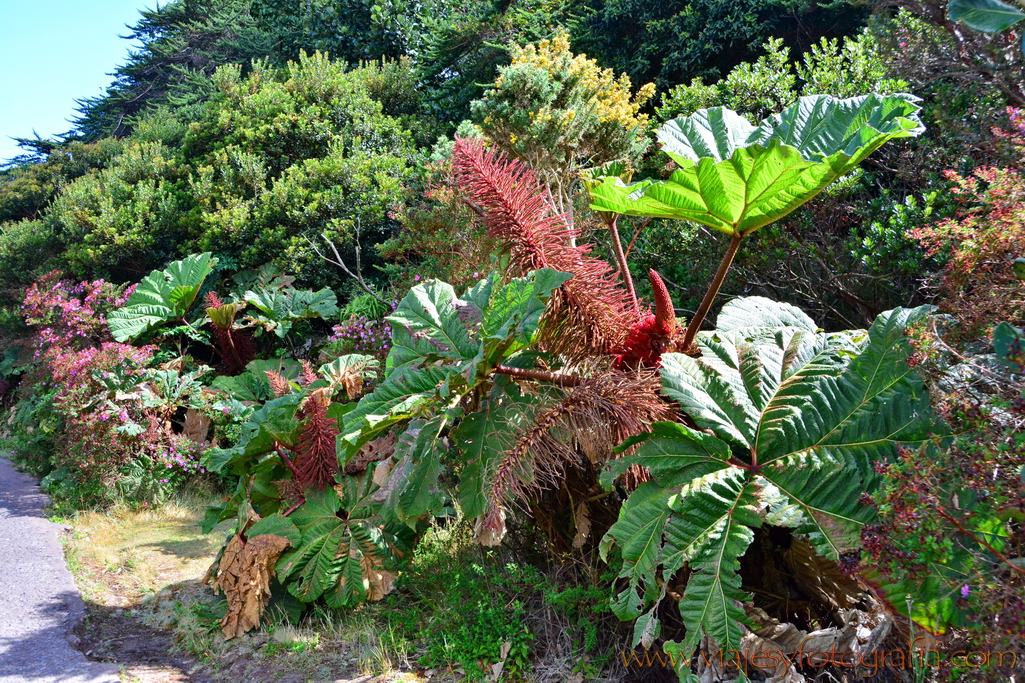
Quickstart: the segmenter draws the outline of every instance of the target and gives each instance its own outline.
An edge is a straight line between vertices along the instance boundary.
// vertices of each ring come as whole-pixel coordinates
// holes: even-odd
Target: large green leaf
[[[955,21],[959,21],[976,30],[987,33],[1000,33],[1025,18],[1025,13],[1022,9],[998,0],[951,0],[947,8],[948,17]]]
[[[754,448],[764,476],[805,511],[805,524],[798,529],[808,534],[819,552],[834,558],[841,552],[857,546],[857,527],[872,517],[871,513],[852,499],[872,488],[875,480],[874,463],[886,461],[894,455],[898,446],[915,448],[943,434],[945,428],[933,417],[928,393],[920,378],[905,361],[911,350],[903,332],[930,311],[926,306],[916,309],[898,309],[880,315],[871,328],[864,348],[839,375],[801,371],[784,381],[765,408]]]
[[[860,499],[878,484],[873,464],[891,459],[898,446],[915,447],[943,433],[943,427],[932,417],[927,390],[906,362],[910,349],[903,333],[929,312],[928,307],[882,313],[868,332],[823,333],[800,311],[763,299],[733,301],[723,313],[723,330],[697,335],[700,357],[666,353],[661,360],[664,393],[676,399],[697,428],[678,423],[660,423],[619,447],[631,454],[610,463],[600,481],[607,487],[632,464],[644,465],[653,479],[633,493],[601,545],[604,554],[612,544],[620,546],[627,586],[612,603],[620,618],[640,618],[635,633],[643,642],[659,628],[652,611],[643,610],[662,599],[665,584],[686,562],[692,571],[679,608],[688,632],[682,652],[691,653],[705,633],[724,649],[738,649],[744,615],[738,561],[753,537],[752,529],[764,523],[790,527],[809,538],[820,553],[832,558],[858,547],[861,527],[872,519],[875,511]]]
[[[658,133],[664,151],[680,166],[667,181],[644,180],[628,184],[617,176],[607,177],[591,189],[592,209],[632,215],[682,219],[697,222],[726,233],[746,235],[790,213],[854,167],[887,140],[918,135],[925,130],[917,116],[916,99],[908,95],[870,95],[842,100],[825,95],[806,96],[781,113],[767,118],[757,127],[734,112],[723,108],[703,109],[688,117],[667,122]]]
[[[640,444],[632,455],[613,460],[601,475],[601,483],[609,489],[614,480],[635,463],[646,468],[659,485],[667,489],[682,485],[704,475],[726,468],[731,455],[729,444],[715,436],[696,431],[683,424],[666,422],[653,425],[650,433],[628,439],[616,450],[623,451]]]
[[[375,487],[368,473],[360,477],[345,477],[337,487],[306,491],[306,501],[287,518],[301,534],[301,543],[281,556],[276,565],[279,580],[287,584],[290,593],[304,602],[311,602],[324,595],[329,606],[336,608],[352,606],[367,599],[373,571],[391,562],[392,554],[386,535],[375,517],[376,509],[372,497]],[[273,516],[259,522],[271,528],[285,527],[271,521]]]
[[[929,306],[913,309],[897,309],[879,315],[869,331],[866,342],[840,373],[821,372],[823,365],[811,363],[785,380],[765,407],[755,447],[763,463],[809,451],[820,452],[839,462],[850,462],[840,451],[845,450],[879,460],[883,449],[889,454],[898,444],[913,446],[929,440],[932,433],[942,427],[933,419],[928,394],[921,379],[906,362],[912,350],[905,336],[908,327],[922,320],[932,310]],[[859,466],[866,467],[866,460],[859,457]]]
[[[246,291],[244,301],[260,311],[251,317],[252,322],[261,326],[267,331],[272,331],[279,337],[284,338],[297,321],[313,318],[331,319],[338,313],[337,298],[333,291],[327,288],[316,291],[307,290],[265,288],[255,291]]]
[[[752,296],[733,299],[724,305],[716,319],[716,331],[720,333],[751,328],[769,328],[792,327],[815,333],[820,329],[811,318],[800,309],[789,304],[777,302],[763,297]]]
[[[226,449],[212,449],[203,456],[204,466],[212,472],[221,472],[227,469],[235,474],[242,476],[248,473],[261,457],[271,453],[279,444],[287,448],[295,447],[298,436],[298,421],[295,415],[303,394],[293,393],[267,402],[253,413],[241,427],[239,436],[234,446]]]
[[[435,366],[424,369],[410,368],[403,372],[393,372],[372,392],[361,399],[356,408],[346,416],[342,431],[343,439],[352,444],[367,440],[373,434],[397,422],[411,417],[449,397],[447,384],[453,373],[451,369],[443,366]]]
[[[664,393],[677,401],[702,429],[708,429],[727,442],[753,448],[758,437],[763,411],[781,384],[800,371],[806,375],[837,374],[860,349],[859,333],[826,334],[817,331],[817,326],[805,314],[790,306],[759,297],[750,297],[728,302],[720,315],[721,327],[713,333],[700,333],[696,340],[703,354],[698,358],[672,353],[662,356]]]
[[[193,304],[204,282],[216,263],[209,252],[189,256],[168,266],[165,270],[152,272],[140,282],[124,306],[110,313],[107,319],[112,334],[116,341],[126,342],[168,321],[184,318]]]
[[[301,374],[303,369],[300,363],[287,358],[277,359],[259,359],[251,361],[241,375],[233,376],[220,376],[213,379],[212,386],[228,393],[238,400],[256,402],[271,399],[273,395],[267,372],[274,372],[291,381],[297,379]]]
[[[532,344],[548,300],[556,289],[571,276],[548,268],[533,271],[504,285],[499,284],[495,274],[467,291],[461,300],[449,284],[435,280],[412,288],[388,319],[392,326],[392,349],[388,358],[388,369],[392,370],[408,364],[424,365],[438,359],[461,362],[460,373],[472,374],[476,366],[483,363],[487,354],[493,362]],[[473,383],[475,379],[467,375],[467,381]]]
[[[629,579],[627,587],[618,595],[611,605],[613,611],[622,621],[639,617],[644,606],[656,598],[654,570],[661,557],[663,529],[671,513],[668,503],[671,493],[651,482],[647,482],[638,487],[622,507],[618,520],[608,531],[600,546],[600,552],[603,559],[607,559],[608,550],[614,543],[620,547],[624,565],[619,575]]]
[[[318,371],[321,376],[333,390],[342,389],[354,396],[362,391],[363,382],[368,379],[376,379],[380,362],[372,356],[360,354],[348,354],[339,357],[328,363],[321,365]]]
[[[942,433],[942,427],[932,416],[927,389],[905,361],[910,351],[903,331],[930,309],[898,310],[880,315],[863,342],[854,335],[829,335],[788,327],[772,331],[756,328],[698,335],[701,358],[669,353],[662,358],[664,393],[676,399],[701,428],[708,429],[726,443],[747,450],[747,459],[805,515],[800,530],[810,536],[820,551],[834,558],[857,541],[857,528],[872,516],[856,498],[874,482],[873,463],[890,459],[898,446],[915,447]],[[674,455],[683,463],[693,461],[695,455],[681,444],[652,435],[650,449],[662,449],[662,461],[671,462]]]
[[[804,96],[794,105],[765,119],[749,138],[747,143],[766,146],[777,140],[784,145],[798,150],[804,159],[829,165],[837,177],[846,173],[890,139],[919,136],[926,129],[918,117],[918,98],[907,94],[882,95],[874,94],[839,100],[827,95]]]
[[[513,339],[523,346],[528,346],[534,341],[542,315],[553,292],[570,278],[571,274],[546,268],[530,272],[527,276],[514,279],[503,287],[497,289],[490,297],[488,303],[483,312],[483,337],[487,340],[500,340]]]
[[[704,632],[712,636],[723,649],[738,649],[742,624],[747,621],[738,602],[748,598],[740,588],[737,560],[754,538],[750,528],[761,524],[756,507],[758,500],[749,483],[749,475],[734,466],[693,479],[678,495],[649,481],[639,487],[622,508],[619,519],[610,529],[602,544],[603,556],[613,541],[620,547],[624,565],[619,576],[628,579],[628,585],[611,604],[620,619],[638,618],[645,604],[660,601],[668,581],[686,562],[690,562],[693,573],[679,607],[688,631],[687,645],[692,651]],[[662,581],[655,581],[655,567],[662,564]],[[635,645],[643,640],[643,629],[635,634]],[[653,619],[650,612],[644,618]]]
[[[411,464],[408,476],[398,494],[398,516],[404,521],[414,519],[426,514],[433,514],[440,511],[446,501],[438,483],[442,468],[442,452],[445,447],[440,434],[449,422],[449,413],[442,413],[428,420],[413,420],[399,439],[394,456],[398,459],[408,457]]]
[[[264,534],[270,534],[280,536],[288,539],[294,548],[300,546],[302,539],[302,534],[291,519],[279,513],[275,513],[260,520],[246,531],[249,538]]]
[[[687,628],[686,647],[695,648],[700,641],[703,633],[710,635],[723,650],[740,650],[741,624],[748,622],[740,603],[750,597],[741,590],[738,561],[754,538],[751,528],[762,524],[757,509],[758,501],[746,476],[734,467],[731,472],[720,472],[695,481],[672,504],[678,523],[674,529],[676,539],[693,571],[680,604],[680,613]]]
[[[389,370],[411,363],[423,363],[432,358],[452,360],[466,360],[474,358],[480,350],[480,341],[471,340],[469,330],[481,314],[475,305],[463,302],[456,295],[451,285],[437,280],[413,287],[387,319],[392,327],[392,347],[386,364]]]

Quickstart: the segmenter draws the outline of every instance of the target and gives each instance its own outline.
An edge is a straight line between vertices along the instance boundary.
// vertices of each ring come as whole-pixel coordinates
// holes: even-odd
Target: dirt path
[[[61,527],[42,518],[42,509],[47,500],[33,478],[16,471],[9,461],[0,456],[0,683],[117,683],[119,666],[88,661],[82,653],[72,648],[68,635],[84,614],[84,606],[68,568],[57,535]]]

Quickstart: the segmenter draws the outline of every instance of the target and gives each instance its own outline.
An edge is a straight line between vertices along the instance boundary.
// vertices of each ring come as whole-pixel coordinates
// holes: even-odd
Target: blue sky
[[[75,114],[75,99],[99,95],[112,79],[108,74],[124,61],[132,44],[117,36],[127,34],[126,24],[136,24],[139,8],[154,7],[156,0],[0,0],[0,160],[6,160],[20,153],[10,136],[33,137],[33,129],[45,138],[71,129],[69,121]]]

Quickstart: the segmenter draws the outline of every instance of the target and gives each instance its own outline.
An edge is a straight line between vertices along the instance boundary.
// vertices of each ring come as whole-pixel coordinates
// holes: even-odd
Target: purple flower
[[[961,594],[962,598],[966,598],[969,596],[970,592],[970,587],[967,583],[961,587]]]

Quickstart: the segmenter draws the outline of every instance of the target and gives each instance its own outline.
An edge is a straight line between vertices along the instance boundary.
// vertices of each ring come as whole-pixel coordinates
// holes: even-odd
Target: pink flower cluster
[[[106,313],[124,305],[134,290],[134,285],[125,290],[101,279],[89,282],[74,283],[60,279],[60,271],[54,271],[42,277],[28,289],[22,308],[23,315],[29,325],[37,326],[36,351],[37,357],[50,348],[61,348],[67,350],[89,346],[111,339],[106,320]]]
[[[354,315],[347,321],[333,328],[334,334],[328,338],[331,342],[343,342],[343,346],[346,353],[355,353],[373,356],[383,360],[389,354],[391,343],[391,327],[387,320],[376,320]]]
[[[139,400],[116,394],[111,388],[131,393],[131,387],[140,380],[158,348],[154,345],[138,347],[113,341],[107,326],[106,314],[125,304],[135,287],[125,290],[103,280],[75,283],[61,280],[59,271],[46,275],[28,289],[22,309],[27,323],[35,327],[35,355],[42,362],[35,375],[38,384],[52,399],[53,410],[62,418],[53,465],[73,470],[78,481],[110,488],[132,463],[145,463],[151,477],[165,485],[178,482],[187,474],[204,471],[199,462],[201,448],[181,434],[174,433],[166,419],[158,417]]]
[[[149,363],[156,348],[155,346],[136,347],[115,342],[105,342],[99,347],[90,347],[79,350],[65,351],[57,347],[51,347],[46,353],[46,360],[52,381],[57,385],[58,391],[56,400],[59,404],[82,403],[101,390],[102,386],[93,374],[97,372],[107,376],[122,366],[125,376],[141,375],[142,369]]]

